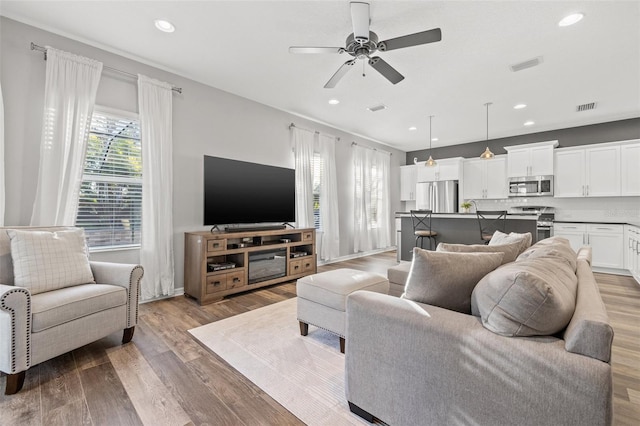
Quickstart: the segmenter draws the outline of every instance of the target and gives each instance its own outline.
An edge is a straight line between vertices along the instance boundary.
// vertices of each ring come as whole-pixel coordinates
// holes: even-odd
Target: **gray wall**
[[[545,141],[558,140],[560,147],[566,147],[627,140],[640,139],[640,118],[630,119],[584,126],[549,131],[489,140],[436,148],[432,149],[432,154],[435,159],[441,158],[460,157],[468,158],[479,157],[487,145],[494,154],[507,154],[503,147]],[[426,161],[429,155],[428,148],[424,150],[413,151],[406,153],[406,164],[413,164],[413,160],[416,156],[419,161]]]
[[[337,177],[339,184],[339,221],[341,236],[340,256],[353,254],[352,141],[391,152],[391,178],[391,212],[400,210],[399,191],[399,165],[404,164],[405,153],[234,95],[88,45],[2,17],[0,21],[0,75],[5,105],[6,225],[25,225],[29,223],[34,199],[38,171],[40,136],[43,106],[45,67],[42,53],[29,51],[30,41],[42,46],[47,45],[101,61],[107,66],[134,73],[140,73],[183,87],[183,94],[174,94],[173,112],[174,174],[174,192],[173,199],[176,278],[176,288],[183,287],[183,232],[208,229],[203,227],[202,172],[203,155],[211,155],[292,168],[295,163],[290,145],[288,125],[293,122],[300,127],[321,131],[342,138],[336,147]],[[137,85],[134,79],[105,71],[101,80],[97,96],[97,105],[137,112]],[[93,259],[138,262],[138,250],[91,254]]]

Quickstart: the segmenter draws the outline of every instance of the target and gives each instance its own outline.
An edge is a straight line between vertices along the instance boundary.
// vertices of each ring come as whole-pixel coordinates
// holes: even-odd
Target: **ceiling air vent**
[[[590,102],[592,103],[587,103],[579,105],[576,108],[576,112],[580,112],[585,111],[592,110],[596,108],[596,103],[594,102]]]
[[[529,68],[534,67],[542,63],[543,62],[543,58],[541,57],[537,57],[520,63],[511,65],[510,69],[514,72],[520,71]]]
[[[379,104],[379,105],[372,106],[367,108],[367,110],[372,111],[370,112],[375,112],[386,109],[387,107],[387,106],[383,104]]]

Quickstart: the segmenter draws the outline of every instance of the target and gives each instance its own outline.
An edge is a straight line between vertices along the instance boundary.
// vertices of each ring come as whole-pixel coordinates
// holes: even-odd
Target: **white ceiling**
[[[347,54],[289,55],[288,46],[344,46],[345,38],[352,32],[349,1],[0,1],[0,14],[142,61],[238,95],[366,137],[406,151],[422,149],[428,145],[428,116],[433,114],[434,147],[486,139],[485,102],[493,102],[490,111],[489,138],[496,138],[636,117],[640,117],[640,1],[371,1],[371,29],[383,40],[438,27],[442,29],[442,41],[378,54],[405,76],[405,80],[394,86],[367,65],[364,79],[360,63],[333,90],[322,87],[347,58]],[[508,66],[542,55],[542,65],[515,73]],[[586,17],[574,26],[561,28],[557,24],[562,17],[578,10]],[[156,18],[169,19],[177,29],[173,34],[160,33],[152,24]],[[596,110],[577,113],[576,105],[596,101]],[[389,108],[372,114],[366,107],[382,103]],[[513,110],[516,103],[527,103],[527,109]],[[333,97],[342,102],[334,107],[326,102]],[[522,126],[528,119],[537,123],[531,127]]]

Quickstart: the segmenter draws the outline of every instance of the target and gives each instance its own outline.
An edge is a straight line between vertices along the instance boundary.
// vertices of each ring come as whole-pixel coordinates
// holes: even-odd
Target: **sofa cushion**
[[[387,276],[390,283],[398,284],[404,286],[406,282],[411,266],[411,262],[403,261],[397,265],[388,269],[387,272]]]
[[[506,336],[524,336],[551,335],[560,331],[566,327],[572,316],[575,308],[577,278],[573,270],[564,260],[545,257],[522,260],[504,265],[484,277],[475,288],[472,295],[472,313],[481,317],[484,327],[498,334]]]
[[[500,265],[504,254],[500,253],[472,253],[438,252],[429,251],[414,247],[413,254],[413,259],[405,288],[405,292],[401,297],[414,301],[428,304],[464,313],[470,313],[471,294],[475,286],[482,277]]]
[[[65,287],[95,282],[90,266],[85,243],[84,231],[81,227],[74,229],[51,232],[47,231],[27,231],[12,229],[6,231],[11,241],[11,252],[14,276],[14,285],[28,288],[32,294],[36,294]]]
[[[32,296],[32,332],[36,333],[85,316],[119,306],[126,305],[127,301],[127,290],[123,287],[104,284],[84,284],[60,289],[37,294]]]
[[[521,253],[517,258],[516,262],[528,259],[543,258],[550,258],[565,261],[575,274],[576,269],[577,255],[575,251],[571,248],[569,240],[565,238],[556,236],[541,240]]]
[[[531,246],[532,241],[532,237],[531,233],[518,233],[512,232],[508,234],[502,232],[497,230],[494,233],[488,245],[501,245],[515,243],[520,243],[518,254],[522,253],[524,250]]]
[[[435,251],[444,252],[464,252],[503,253],[504,255],[502,260],[502,264],[513,262],[518,255],[521,247],[520,241],[515,243],[496,245],[472,244],[474,245],[439,243]]]

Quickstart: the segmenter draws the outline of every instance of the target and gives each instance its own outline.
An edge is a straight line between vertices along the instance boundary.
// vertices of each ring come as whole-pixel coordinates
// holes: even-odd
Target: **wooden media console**
[[[317,272],[316,259],[315,228],[299,229],[257,230],[239,232],[211,231],[187,232],[185,236],[184,294],[198,300],[200,304],[206,304],[221,300],[225,296],[278,283],[294,280]]]

